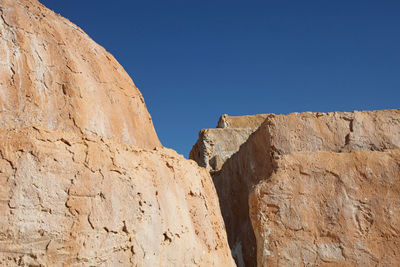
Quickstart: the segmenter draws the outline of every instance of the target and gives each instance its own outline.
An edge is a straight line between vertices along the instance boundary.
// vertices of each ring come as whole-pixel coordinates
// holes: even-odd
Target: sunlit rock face
[[[264,122],[243,141],[232,155],[221,161],[217,170],[210,169],[218,194],[232,252],[238,265],[254,266],[349,265],[397,265],[399,251],[399,211],[397,207],[399,202],[400,178],[399,150],[400,146],[400,110],[385,110],[381,111],[343,113],[297,113],[286,115],[266,115]],[[195,159],[201,163],[209,154],[218,155],[215,149],[208,153],[207,145],[203,145],[205,152],[198,153]],[[213,147],[222,147],[231,142],[228,136],[222,139],[213,138]],[[209,141],[200,138],[192,151]],[[240,127],[227,129],[225,135],[229,134]],[[241,122],[241,127],[245,128],[245,123]]]
[[[216,195],[210,175],[194,162],[186,160],[175,152],[165,148],[150,150],[120,143],[94,135],[78,135],[74,133],[35,128],[0,131],[0,266],[14,265],[75,266],[175,266],[233,266]]]
[[[141,95],[129,77],[115,59],[72,23],[49,10],[35,0],[0,0],[0,233],[0,266],[233,266],[217,196],[210,176],[207,171],[169,149],[161,146]]]
[[[389,150],[384,152],[376,151],[354,151],[347,153],[336,153],[324,151],[312,152],[296,152],[282,157],[277,163],[276,170],[268,180],[261,181],[251,193],[249,202],[250,214],[257,241],[257,256],[258,266],[299,266],[303,265],[316,266],[395,266],[399,264],[400,224],[400,150]]]
[[[0,31],[1,38],[0,49],[0,111],[0,128],[14,129],[23,126],[40,126],[50,129],[61,129],[68,131],[91,133],[108,138],[114,138],[126,143],[148,148],[152,148],[160,145],[142,96],[128,75],[113,57],[79,28],[67,20],[49,10],[35,0],[1,0]]]

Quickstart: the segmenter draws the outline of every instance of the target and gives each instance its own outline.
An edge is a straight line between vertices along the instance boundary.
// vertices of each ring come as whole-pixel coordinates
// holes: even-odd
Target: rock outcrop
[[[396,205],[399,201],[400,179],[399,149],[400,145],[400,109],[380,111],[344,113],[297,113],[286,115],[266,115],[265,121],[249,137],[234,154],[223,162],[220,170],[211,172],[218,194],[232,252],[238,265],[257,266],[346,265],[398,265],[400,235],[399,212]],[[223,146],[217,143],[230,142],[229,137],[225,139],[213,140],[215,146]],[[196,146],[204,141],[199,140]]]
[[[12,129],[27,126],[39,126],[54,130],[59,129],[81,133],[91,133],[108,138],[113,138],[125,143],[148,148],[159,147],[160,143],[153,127],[152,121],[141,94],[129,76],[113,57],[75,25],[46,8],[35,0],[2,0],[0,6],[0,87],[0,128],[5,129]]]
[[[268,180],[262,180],[250,194],[249,207],[257,242],[257,266],[399,266],[400,231],[400,150],[390,150],[385,152],[375,151],[353,151],[349,153],[336,153],[324,151],[312,152],[296,152],[283,156],[277,163],[276,170]]]
[[[86,266],[170,266],[174,265],[225,266],[231,263],[223,224],[214,187],[207,172],[171,150],[164,148],[150,150],[120,143],[94,135],[78,135],[74,133],[36,128],[15,129],[0,132],[0,189],[0,265]]]
[[[233,266],[215,189],[207,171],[160,144],[140,92],[116,60],[72,23],[49,10],[35,0],[0,0],[0,211],[0,266]]]
[[[269,114],[265,114],[246,116],[236,116],[234,117],[223,114],[220,118],[216,129],[204,129],[200,131],[198,141],[193,147],[190,153],[189,158],[194,160],[201,166],[212,172],[220,170],[224,162],[240,149],[239,148],[248,138],[264,121]],[[229,140],[229,142],[221,141],[222,140]]]

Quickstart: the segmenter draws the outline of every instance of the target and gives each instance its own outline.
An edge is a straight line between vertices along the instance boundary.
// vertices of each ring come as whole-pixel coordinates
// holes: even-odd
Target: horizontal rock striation
[[[357,217],[357,210],[349,204],[338,205],[343,201],[343,194],[334,194],[337,198],[320,196],[325,187],[324,175],[336,168],[335,173],[340,186],[344,190],[352,188],[352,197],[355,201],[366,191],[365,197],[386,205],[397,202],[397,195],[399,173],[396,168],[397,153],[400,146],[400,110],[386,110],[381,111],[342,113],[295,113],[287,115],[268,115],[261,125],[240,147],[237,152],[223,162],[219,171],[212,172],[228,234],[228,239],[234,256],[239,265],[256,266],[258,256],[258,266],[263,266],[267,264],[278,265],[341,264],[370,265],[383,262],[397,264],[394,255],[400,252],[395,249],[385,254],[385,243],[388,236],[369,235],[359,231],[356,223],[358,219],[350,220]],[[291,214],[302,214],[300,221],[307,215],[309,211],[314,224],[323,221],[334,226],[330,233],[300,228],[287,228],[282,221],[292,219]],[[358,169],[363,166],[375,174],[368,183],[363,183],[363,172]],[[387,179],[387,184],[383,186],[389,191],[380,190],[394,197],[388,199],[373,190]],[[308,246],[310,242],[326,240],[327,249],[318,253],[318,246]],[[303,184],[315,190],[315,196],[310,190],[305,197],[302,191],[293,190]],[[389,220],[372,221],[379,228],[391,227]],[[368,206],[372,217],[377,216],[380,212],[377,205]],[[382,161],[392,162],[392,169],[385,170],[385,164],[374,164]],[[339,256],[337,248],[346,248],[346,252],[339,257],[326,255],[331,253]],[[398,232],[394,229],[395,234],[389,238],[393,245],[398,241]],[[298,207],[293,200],[301,197],[306,204]],[[297,256],[311,252],[313,261]],[[301,169],[303,160],[311,165],[307,171]],[[362,245],[364,250],[363,255],[376,255],[361,261]],[[229,142],[229,138],[213,141],[219,146],[223,146],[217,143]],[[350,241],[344,237],[349,234],[355,236]],[[341,214],[352,211],[345,219]],[[346,179],[347,175],[353,177],[356,181]],[[373,253],[373,249],[380,249],[381,253]],[[331,188],[326,184],[326,190],[330,192]],[[335,167],[327,169],[328,163]],[[361,184],[371,188],[362,189]],[[325,207],[333,208],[326,212]],[[309,237],[303,238],[307,231]],[[370,156],[373,160],[367,161]]]

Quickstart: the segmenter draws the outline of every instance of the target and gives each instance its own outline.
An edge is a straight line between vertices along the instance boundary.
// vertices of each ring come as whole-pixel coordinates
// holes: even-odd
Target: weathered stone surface
[[[227,231],[229,243],[234,257],[239,265],[256,266],[256,238],[249,215],[249,207],[253,211],[253,225],[262,225],[255,220],[263,214],[261,204],[257,207],[249,206],[248,197],[259,183],[266,184],[273,183],[271,187],[278,187],[283,196],[278,197],[291,199],[295,196],[286,193],[286,182],[278,183],[278,178],[271,180],[271,176],[283,169],[288,169],[292,168],[289,161],[285,161],[286,156],[302,152],[306,155],[316,158],[314,154],[322,151],[335,152],[327,155],[345,155],[343,159],[350,159],[356,155],[351,151],[381,151],[382,153],[374,154],[375,160],[380,161],[379,157],[386,157],[387,150],[393,150],[398,151],[400,147],[400,110],[386,110],[382,111],[344,113],[297,113],[286,115],[268,115],[260,127],[240,146],[239,150],[226,160],[219,171],[211,172],[216,187]],[[257,231],[258,244],[261,244],[260,237],[265,242],[275,242],[279,253],[280,243],[279,238],[272,239],[267,235],[268,231],[260,226]],[[285,233],[279,232],[275,234],[292,242],[300,242],[295,235],[288,237]],[[220,143],[229,142],[229,138],[213,140],[215,146],[223,147]],[[267,263],[275,263],[269,256],[259,262],[259,267]],[[337,167],[340,174],[340,157],[336,158],[332,156],[331,162],[339,161]],[[323,162],[316,164],[322,171],[326,171]],[[363,242],[375,243],[374,239],[368,237]],[[345,257],[344,263],[353,264],[353,260]],[[344,174],[357,166],[349,165],[347,170],[343,170]],[[321,213],[317,220],[325,220],[325,214]],[[345,235],[345,231],[333,233],[337,236]],[[316,199],[310,199],[310,206],[315,204]],[[268,202],[259,202],[265,204],[268,210]],[[279,223],[271,219],[271,224]],[[390,179],[397,179],[393,175]],[[289,265],[294,262],[285,262]],[[340,264],[340,260],[334,263]],[[249,205],[254,205],[254,201]],[[350,250],[355,248],[350,246]],[[382,251],[384,247],[379,247]],[[371,187],[375,186],[372,182]]]
[[[295,113],[287,115],[279,115],[268,117],[261,127],[266,127],[267,139],[270,144],[271,149],[278,154],[287,154],[296,151],[316,151],[320,150],[338,152],[342,152],[354,150],[380,150],[398,148],[400,147],[400,110],[384,110],[380,111],[357,111],[350,113],[332,112],[334,113]]]
[[[265,120],[270,114],[265,114],[245,116],[229,116],[225,114],[220,117],[220,118],[216,129],[204,129],[200,131],[198,140],[190,152],[189,158],[194,160],[202,167],[204,167],[210,171],[216,171],[220,170],[224,162],[240,149],[240,147],[248,138]]]
[[[400,241],[400,150],[382,152],[372,151],[354,151],[349,153],[315,152],[296,152],[282,157],[277,163],[276,172],[267,180],[262,180],[251,193],[249,203],[251,217],[257,241],[258,266],[395,266],[399,265]]]
[[[67,266],[233,266],[226,238],[224,225],[220,214],[218,200],[210,177],[205,169],[199,168],[195,162],[186,160],[172,150],[161,148],[150,150],[122,144],[94,135],[84,135],[33,128],[0,131],[0,266],[26,265]]]
[[[220,117],[220,118],[217,125],[217,128],[247,128],[256,129],[264,122],[267,117],[271,115],[272,114],[259,114],[255,115],[235,116],[230,116],[226,114],[225,114]]]
[[[208,170],[213,171],[220,170],[224,162],[239,150],[240,145],[244,143],[255,129],[247,128],[230,128],[222,129],[218,128],[216,129],[204,129],[200,131],[198,142],[193,147],[190,153],[189,158],[194,160],[202,167],[206,168]],[[222,142],[221,140],[226,140]]]
[[[49,10],[35,0],[0,0],[0,266],[234,266],[231,256],[215,190],[208,172],[171,150],[162,147],[155,132],[141,94],[116,60],[72,23]]]
[[[27,126],[39,126],[51,129],[61,129],[69,131],[92,133],[109,138],[116,138],[122,142],[148,148],[161,146],[153,127],[152,121],[141,94],[129,76],[113,57],[75,25],[46,8],[35,0],[1,0],[0,8],[0,128],[12,129]]]

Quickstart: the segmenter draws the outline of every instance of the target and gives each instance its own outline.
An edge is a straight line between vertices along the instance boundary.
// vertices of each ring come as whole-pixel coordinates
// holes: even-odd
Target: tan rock
[[[0,233],[0,266],[235,266],[230,252],[215,190],[208,172],[175,152],[161,146],[141,95],[127,74],[114,58],[72,23],[49,10],[35,0],[2,0],[0,4]]]
[[[380,111],[357,111],[350,113],[332,112],[334,113],[295,113],[287,115],[279,115],[268,117],[261,127],[266,127],[266,134],[273,151],[277,154],[287,154],[296,151],[317,151],[321,150],[325,151],[342,152],[354,150],[382,150],[387,149],[400,148],[400,133],[398,130],[400,127],[400,110],[384,110]]]
[[[240,147],[248,138],[265,120],[271,114],[264,114],[245,116],[230,116],[224,113],[220,118],[216,129],[204,129],[200,131],[198,140],[190,152],[189,158],[194,160],[202,167],[204,167],[210,171],[216,171],[220,170],[224,162],[240,149]]]
[[[199,168],[195,162],[186,160],[170,149],[148,150],[115,142],[95,135],[84,135],[39,129],[27,128],[16,130],[5,130],[0,133],[0,189],[0,266],[24,265],[65,266],[208,266],[234,266],[226,241],[224,225],[220,214],[218,201],[211,179],[206,170]]]
[[[259,114],[255,115],[235,116],[230,116],[226,114],[225,114],[220,117],[220,118],[217,125],[217,128],[250,128],[255,130],[256,129],[264,122],[267,117],[271,115],[272,114]]]
[[[258,201],[258,206],[253,207],[255,200],[249,203],[248,199],[257,185],[267,184],[277,190],[276,197],[272,192],[270,197],[292,199],[296,195],[291,195],[286,182],[279,182],[278,178],[272,180],[271,175],[293,169],[290,162],[285,158],[300,152],[313,158],[317,158],[314,153],[325,151],[343,154],[343,159],[333,153],[327,154],[325,161],[315,163],[316,170],[326,171],[324,163],[329,162],[336,164],[340,175],[342,170],[345,175],[353,169],[354,174],[357,179],[364,179],[357,176],[357,165],[349,165],[346,169],[340,170],[340,163],[349,160],[351,163],[358,154],[350,153],[352,151],[383,151],[374,155],[376,161],[381,161],[387,156],[385,151],[390,150],[398,151],[400,147],[400,110],[385,110],[381,111],[342,113],[297,113],[286,115],[269,115],[257,130],[241,145],[237,152],[225,160],[220,170],[211,172],[217,191],[227,231],[230,247],[238,265],[256,266],[257,251],[264,242],[275,242],[277,247],[275,251],[280,254],[280,240],[277,235],[295,244],[305,242],[293,235],[289,237],[277,227],[273,240],[268,234],[269,228],[262,228],[263,222],[256,220],[262,220],[264,209],[269,209],[271,203]],[[339,256],[337,247],[322,244],[320,255],[327,255],[329,251]],[[346,256],[340,260],[338,256],[335,264],[350,264],[360,263]],[[229,137],[222,139],[213,138],[214,147],[224,147],[222,143],[229,142]],[[260,267],[268,263],[274,263],[274,259],[267,255],[257,262]],[[255,236],[249,214],[249,206],[252,210],[253,225],[257,226]],[[315,197],[309,200],[309,205],[316,205],[318,190]],[[312,217],[316,220],[325,220],[328,215],[320,213],[320,217]],[[268,219],[271,225],[279,224],[271,215]],[[335,236],[343,237],[347,230],[340,232],[334,232]],[[378,170],[376,175],[390,176],[392,172],[387,174]],[[291,261],[286,262],[288,267],[295,263],[295,255]],[[363,242],[375,243],[374,239],[368,237]],[[355,253],[355,248],[350,246],[351,253]],[[296,247],[291,247],[292,252],[297,251]],[[215,157],[219,152],[211,151]],[[398,179],[392,175],[389,179]],[[297,264],[302,264],[299,257]],[[198,143],[206,143],[199,139]],[[362,192],[354,192],[355,196]],[[206,150],[202,155],[208,155]],[[296,175],[290,177],[296,180]],[[348,229],[349,233],[354,230]],[[382,203],[387,200],[380,200]],[[384,245],[378,248],[383,249]],[[371,187],[375,186],[372,182]]]
[[[257,242],[258,266],[395,266],[399,265],[400,228],[400,150],[382,152],[364,151],[354,151],[349,153],[315,152],[297,152],[281,157],[275,172],[270,178],[259,183],[250,195],[249,207]]]
[[[151,118],[147,110],[142,96],[129,76],[113,57],[103,48],[97,44],[79,28],[66,19],[49,10],[35,0],[2,0],[0,6],[0,87],[0,128],[12,129],[27,126],[39,126],[51,129],[61,129],[69,131],[92,133],[109,138],[116,138],[122,142],[148,148],[152,148],[161,145],[154,130]]]
[[[204,129],[200,131],[198,141],[193,147],[188,158],[195,160],[200,166],[205,168],[210,171],[216,171],[220,169],[225,161],[238,151],[240,147],[248,138],[255,129],[249,128],[230,128],[222,129],[219,128],[215,129]]]

